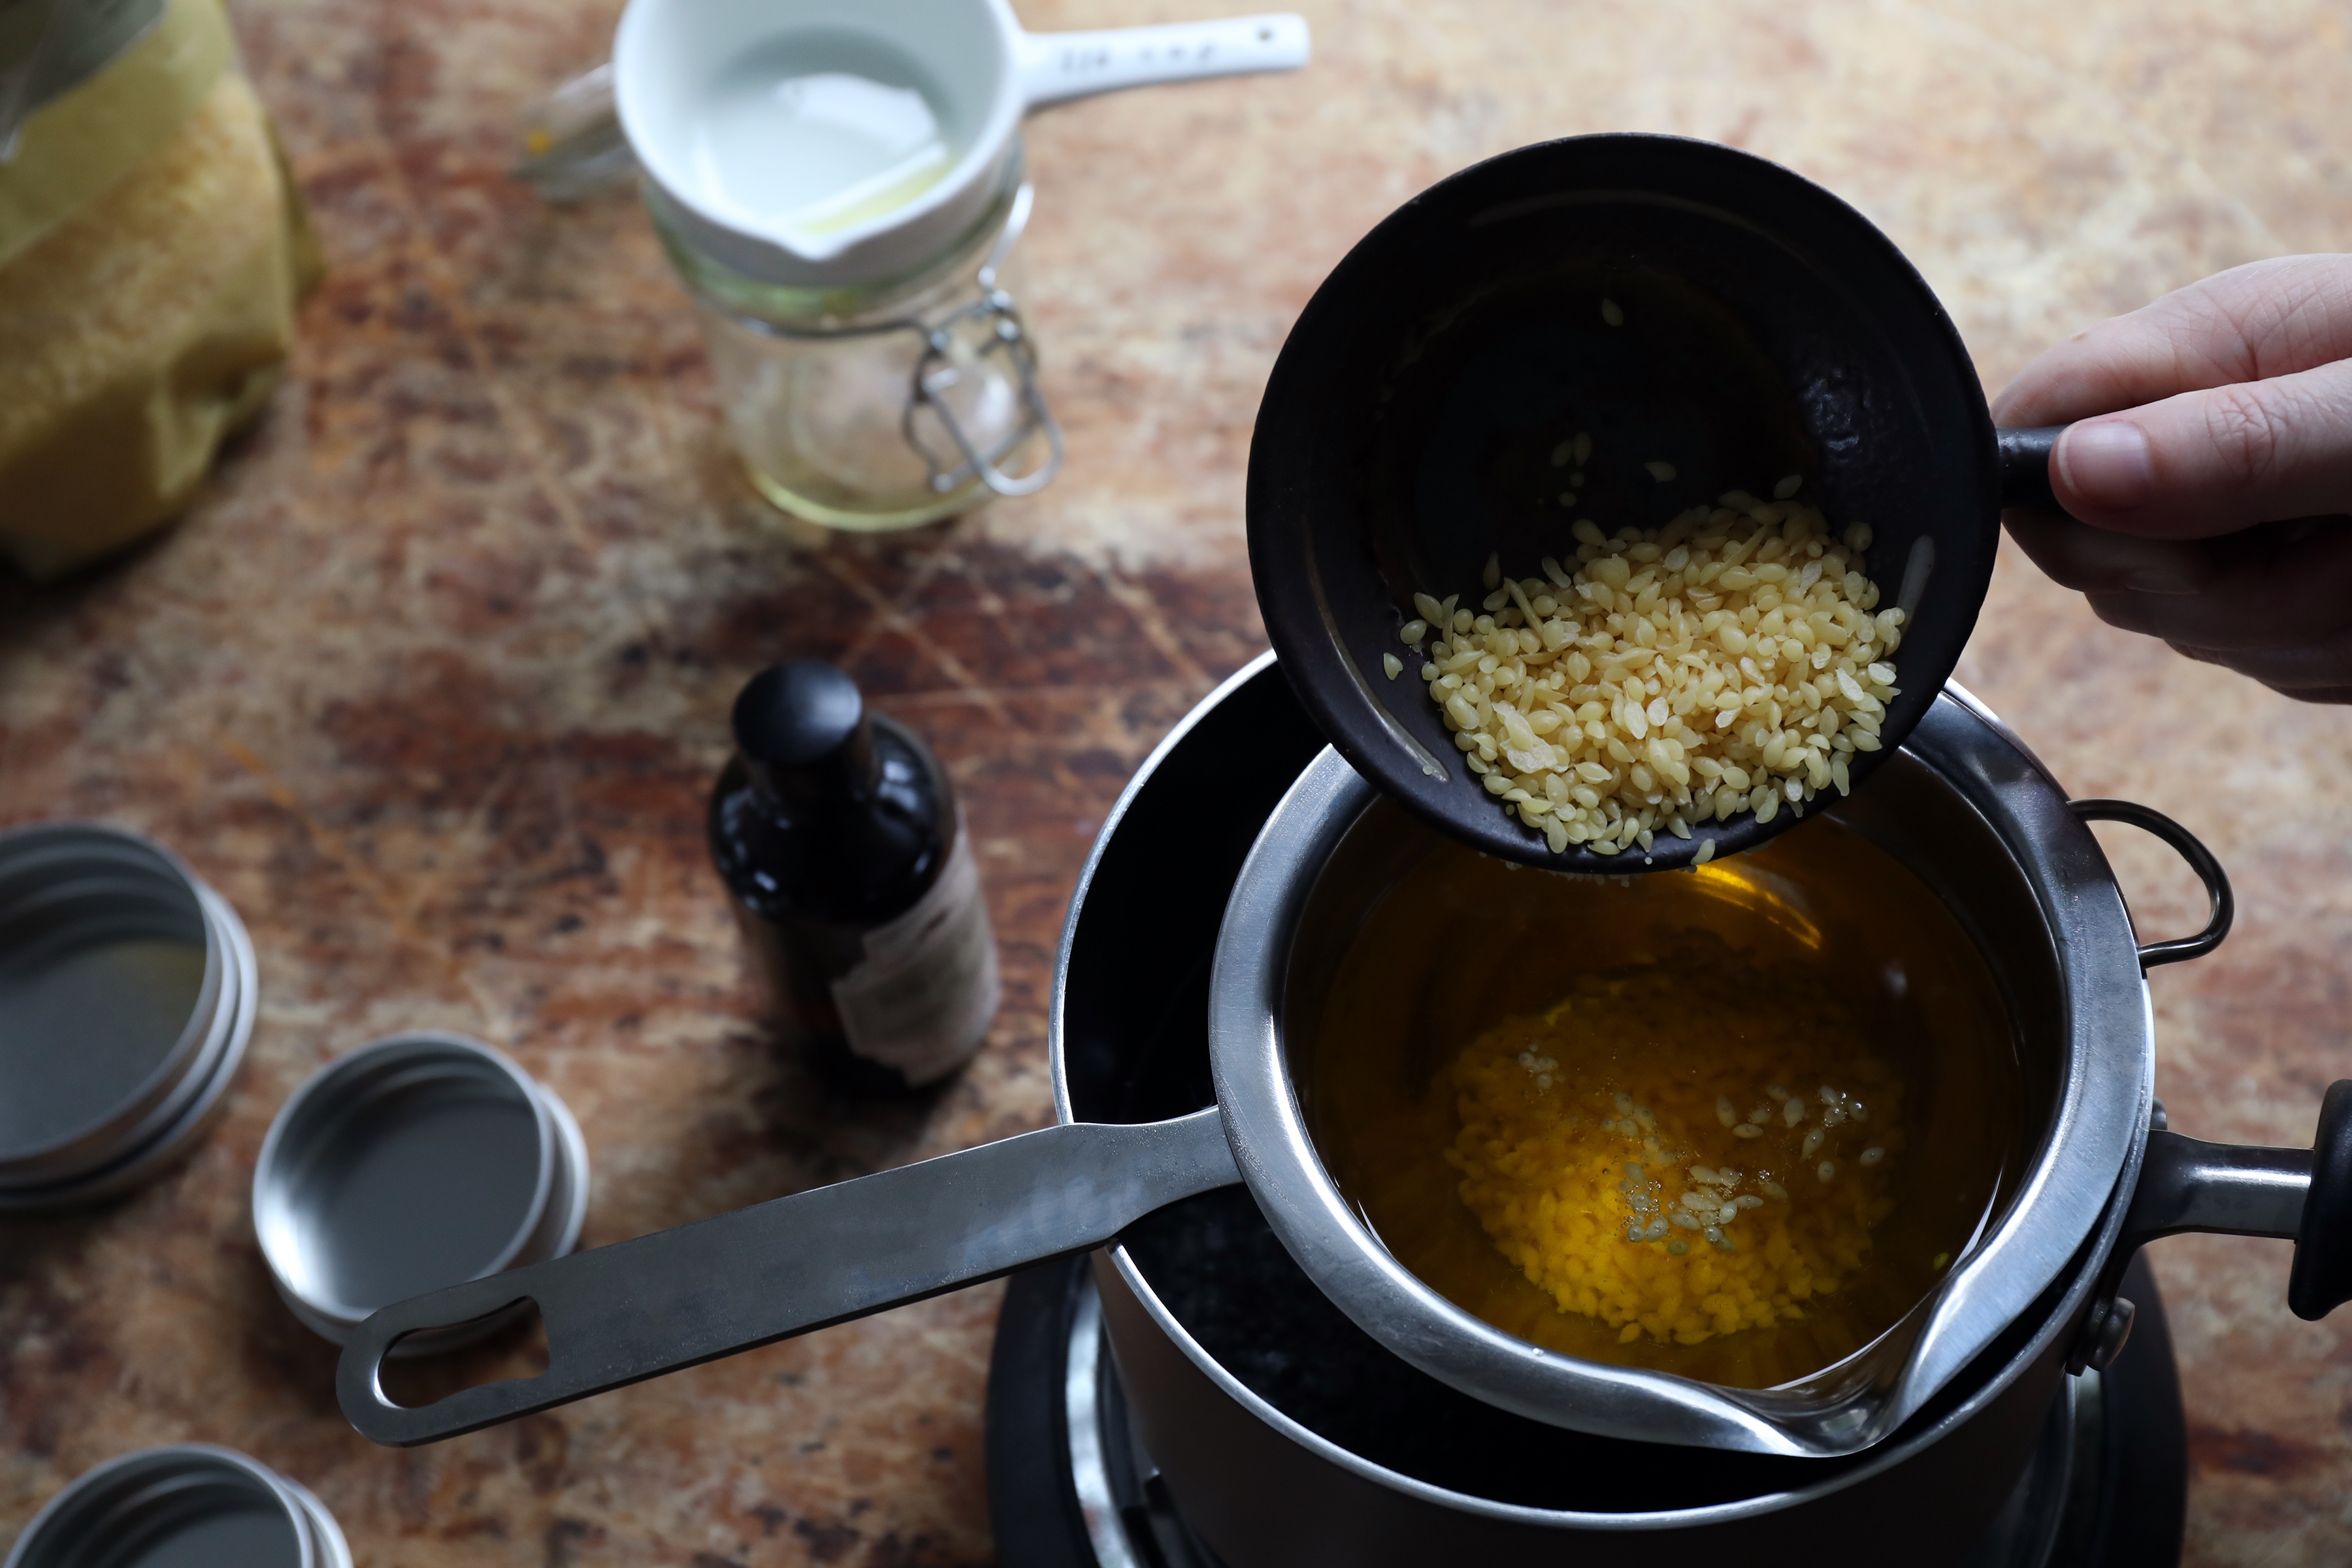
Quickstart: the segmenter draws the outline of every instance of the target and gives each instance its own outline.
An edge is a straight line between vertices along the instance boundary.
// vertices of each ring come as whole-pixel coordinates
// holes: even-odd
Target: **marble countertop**
[[[131,1446],[200,1438],[242,1447],[314,1487],[349,1531],[360,1563],[974,1564],[992,1560],[979,1419],[998,1288],[944,1297],[428,1449],[373,1448],[334,1412],[331,1352],[274,1300],[247,1219],[246,1186],[269,1115],[320,1061],[395,1026],[457,1027],[509,1048],[576,1110],[594,1155],[590,1246],[1048,1121],[1043,1009],[1064,902],[1103,811],[1167,725],[1264,643],[1243,553],[1242,481],[1257,392],[1292,317],[1349,243],[1413,190],[1485,154],[1561,132],[1652,128],[1722,139],[1788,163],[1853,200],[1918,259],[1995,387],[2052,338],[2225,265],[2296,249],[2352,248],[2352,41],[2336,0],[1312,0],[1317,58],[1306,74],[1139,93],[1052,110],[1031,123],[1030,311],[1071,447],[1067,474],[1044,495],[894,539],[830,540],[783,521],[751,496],[722,445],[704,351],[640,211],[626,194],[550,211],[505,175],[516,107],[604,50],[617,0],[231,0],[247,61],[315,215],[331,267],[275,406],[175,531],[112,567],[47,590],[0,580],[0,824],[63,814],[118,819],[173,843],[243,911],[259,948],[264,1000],[249,1065],[225,1119],[186,1167],[111,1210],[0,1229],[0,1546],[71,1475]],[[2352,710],[2301,707],[2118,631],[2008,557],[1962,673],[2079,793],[2143,799],[2203,835],[2237,878],[2241,921],[2219,955],[2154,976],[2163,1094],[2178,1129],[2211,1138],[2307,1142],[2320,1089],[2352,1068]],[[771,1050],[700,835],[732,693],[763,662],[793,654],[836,659],[940,749],[967,803],[1006,966],[1006,1002],[988,1050],[952,1091],[923,1111],[844,1107]],[[2284,1245],[2181,1238],[2153,1248],[2183,1363],[2193,1458],[2187,1560],[2198,1565],[2337,1563],[2352,1548],[2352,1315],[2306,1325],[2284,1308]],[[2186,930],[2201,911],[2188,875],[2126,829],[2102,829],[2147,930]],[[1024,0],[1033,28],[1173,20],[1204,9],[1161,0]]]

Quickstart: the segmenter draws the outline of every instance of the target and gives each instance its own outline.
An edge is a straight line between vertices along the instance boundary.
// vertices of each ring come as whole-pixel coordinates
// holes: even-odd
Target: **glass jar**
[[[789,287],[749,278],[697,249],[655,202],[654,224],[695,305],[709,346],[729,431],[755,488],[780,509],[825,526],[866,531],[910,527],[960,513],[995,497],[1032,494],[1051,481],[1063,461],[1062,437],[1036,382],[1036,351],[1013,299],[1012,253],[1028,216],[1033,198],[1016,155],[997,199],[946,252],[897,278],[817,287]]]

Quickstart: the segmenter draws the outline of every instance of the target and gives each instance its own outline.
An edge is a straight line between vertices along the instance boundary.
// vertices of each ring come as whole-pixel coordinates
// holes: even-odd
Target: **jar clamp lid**
[[[258,1003],[253,945],[233,909],[172,853],[142,836],[101,825],[60,822],[0,833],[0,1214],[45,1211],[108,1196],[145,1182],[190,1148],[218,1108],[243,1059]]]
[[[561,1100],[501,1053],[467,1036],[415,1031],[384,1037],[336,1058],[302,1085],[279,1110],[264,1142],[254,1176],[253,1215],[261,1247],[280,1296],[307,1327],[339,1344],[377,1308],[407,1296],[564,1255],[576,1247],[589,1195],[589,1156],[577,1122]],[[402,1347],[404,1353],[433,1353],[483,1337],[509,1319],[501,1315],[416,1338]]]
[[[352,1557],[336,1520],[309,1489],[240,1452],[193,1443],[139,1450],[100,1464],[73,1480],[34,1517],[0,1568],[109,1568],[121,1563],[219,1564],[237,1568],[352,1568]]]

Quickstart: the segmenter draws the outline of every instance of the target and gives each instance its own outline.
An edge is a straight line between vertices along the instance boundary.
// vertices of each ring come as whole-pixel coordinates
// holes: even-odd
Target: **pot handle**
[[[2292,1310],[2305,1321],[2316,1321],[2352,1298],[2352,1080],[2340,1080],[2331,1085],[2324,1099],[2311,1161],[2310,1184],[2296,1234],[2296,1247],[2287,1299]]]
[[[2120,799],[2085,799],[2070,802],[2070,807],[2083,821],[2115,821],[2135,826],[2159,838],[2179,853],[2202,882],[2209,897],[2209,919],[2203,930],[2189,937],[2140,945],[2137,951],[2142,973],[2156,966],[2204,956],[2219,947],[2231,930],[2234,916],[2234,899],[2226,873],[2211,852],[2181,825],[2145,805]]]
[[[443,1439],[762,1344],[995,1278],[1034,1262],[1097,1247],[1153,1209],[1241,1179],[1218,1110],[1155,1123],[1059,1125],[435,1291],[380,1310],[359,1326],[339,1361],[336,1393],[348,1421],[373,1442],[405,1447]],[[405,1336],[501,1312],[525,1300],[536,1303],[547,1329],[549,1365],[544,1374],[468,1388],[419,1408],[394,1405],[381,1386],[380,1364]]]
[[[2306,1321],[2318,1321],[2352,1298],[2352,1080],[2338,1080],[2325,1094],[2313,1149],[2281,1149],[2206,1142],[2169,1131],[2163,1107],[2158,1104],[2142,1168],[2123,1226],[2070,1361],[2069,1371],[2109,1366],[2127,1338],[2134,1306],[2113,1293],[2131,1257],[2148,1241],[2191,1231],[2290,1239],[2296,1243],[2286,1297],[2292,1311]]]

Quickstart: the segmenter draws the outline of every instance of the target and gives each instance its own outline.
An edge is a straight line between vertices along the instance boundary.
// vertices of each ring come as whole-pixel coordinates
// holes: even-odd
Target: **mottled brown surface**
[[[370,1566],[531,1563],[964,1564],[990,1560],[979,1416],[995,1289],[949,1297],[424,1451],[373,1449],[334,1415],[331,1356],[272,1298],[246,1217],[246,1185],[268,1115],[318,1062],[397,1026],[470,1029],[514,1051],[580,1113],[596,1162],[591,1245],[1035,1124],[1048,1117],[1041,1011],[1064,900],[1101,813],[1163,728],[1262,642],[1241,548],[1241,484],[1256,393],[1290,319],[1353,237],[1413,189],[1488,152],[1562,132],[1649,127],[1724,138],[1791,163],[1856,201],[1920,260],[1996,386],[2051,337],[2221,266],[2286,250],[2352,247],[2352,54],[2335,0],[1340,0],[1309,6],[1319,56],[1306,76],[1133,95],[1053,110],[1029,134],[1040,203],[1027,260],[1050,390],[1071,430],[1070,471],[1045,496],[897,541],[827,542],[779,522],[732,476],[693,326],[629,197],[550,213],[501,174],[515,106],[604,47],[613,0],[234,0],[247,61],[315,211],[331,261],[288,386],[181,529],[111,569],[50,591],[0,582],[0,821],[90,815],[146,827],[184,851],[246,915],[260,951],[265,1003],[249,1067],[224,1122],[185,1169],[108,1213],[0,1231],[0,1545],[72,1474],[127,1447],[196,1437],[243,1447],[316,1487]],[[1004,954],[1007,1002],[988,1053],[934,1109],[886,1115],[831,1104],[763,1043],[698,827],[729,699],[752,668],[785,653],[835,657],[939,744],[967,799]],[[1964,673],[2081,793],[2136,795],[2203,833],[2239,878],[2241,930],[2218,957],[2157,976],[2162,1091],[2186,1131],[2286,1142],[2308,1139],[2317,1089],[2349,1067],[2343,953],[2352,947],[2352,712],[2299,708],[2107,628],[2011,559]],[[2286,1314],[2280,1244],[2178,1239],[2157,1248],[2192,1409],[2191,1563],[2318,1565],[2352,1554],[2352,1321],[2307,1326]],[[2198,910],[2168,858],[2111,830],[2119,865],[2150,925],[2186,927]],[[1154,0],[1028,0],[1034,26],[1173,19],[1208,8]]]

